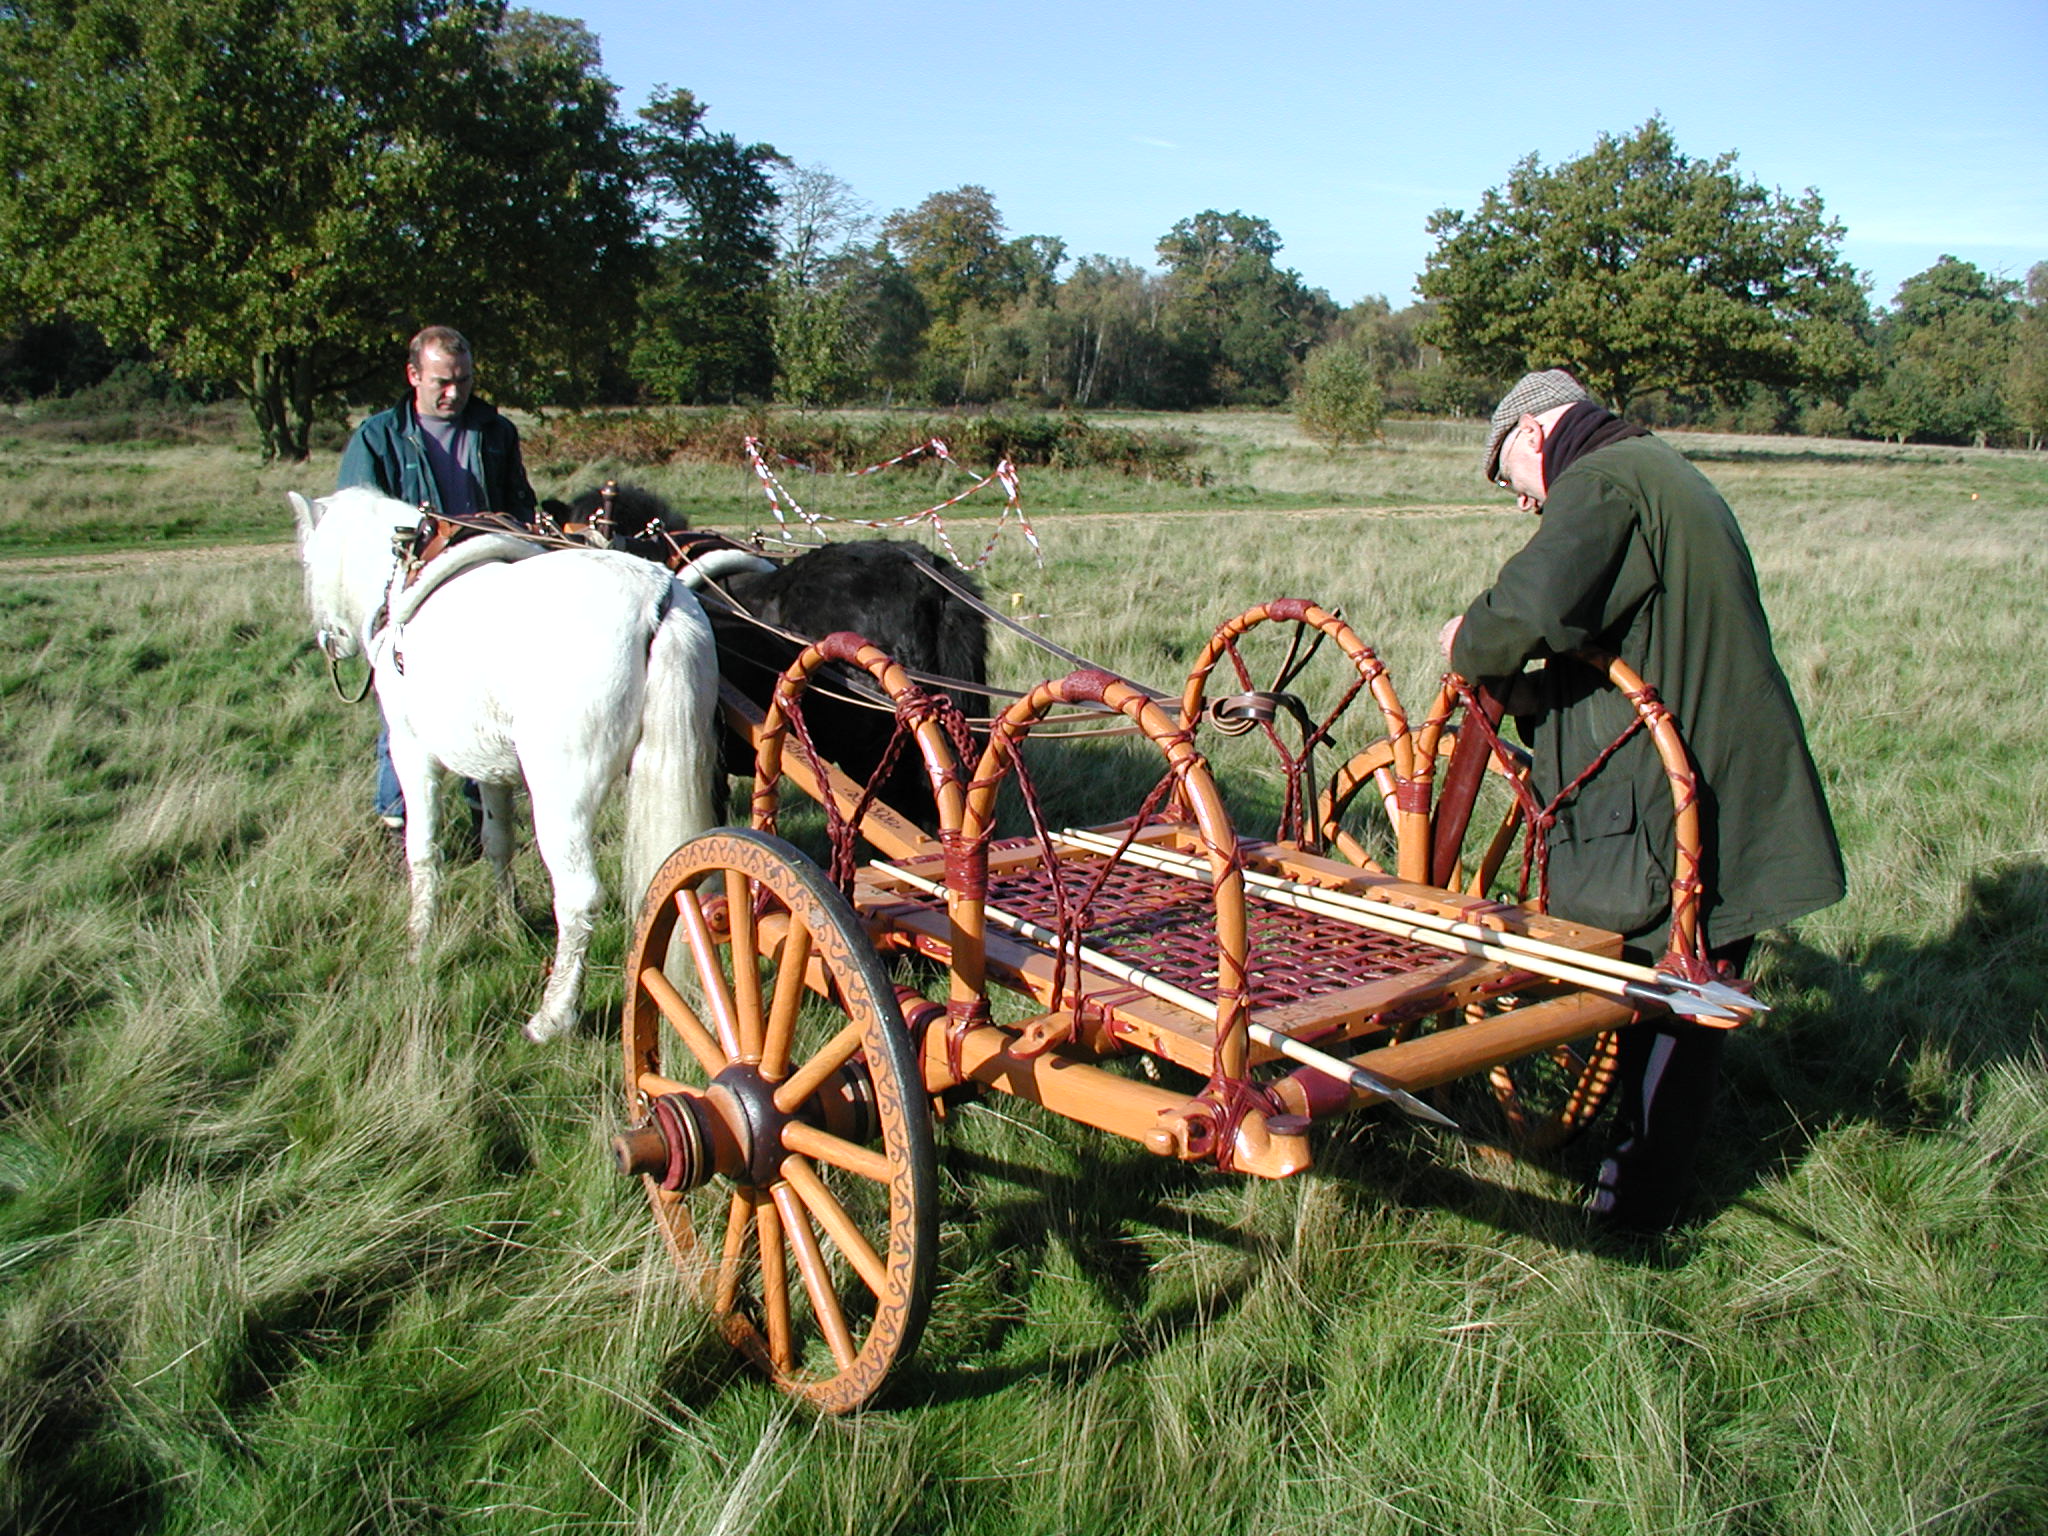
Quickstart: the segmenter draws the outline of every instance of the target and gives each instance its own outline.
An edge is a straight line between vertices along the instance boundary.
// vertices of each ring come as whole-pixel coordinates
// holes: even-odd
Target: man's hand
[[[1437,639],[1440,650],[1445,659],[1449,660],[1462,623],[1462,615],[1451,617],[1441,628]]]

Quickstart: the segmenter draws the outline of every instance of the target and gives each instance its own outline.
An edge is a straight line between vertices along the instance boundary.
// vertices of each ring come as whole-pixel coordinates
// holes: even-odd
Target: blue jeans
[[[376,742],[375,755],[376,769],[375,814],[381,818],[395,817],[402,820],[405,813],[405,805],[397,776],[391,762],[389,751],[389,733],[380,715],[380,726]]]

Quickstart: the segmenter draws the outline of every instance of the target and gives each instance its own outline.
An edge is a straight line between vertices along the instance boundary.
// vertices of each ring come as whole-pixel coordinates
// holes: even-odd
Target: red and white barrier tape
[[[826,521],[879,530],[910,527],[929,521],[952,562],[966,569],[977,569],[986,564],[1010,519],[1014,516],[1039,565],[1043,564],[1042,547],[1020,506],[1018,474],[1007,457],[962,492],[925,510],[894,519],[878,520],[839,517],[805,510],[781,483],[768,463],[770,453],[757,437],[747,436],[743,443],[778,525],[789,527],[784,505],[813,532]],[[970,565],[960,559],[941,514],[992,483],[1000,483],[1006,495],[1006,505],[979,556]],[[931,454],[966,474],[974,475],[958,463],[942,440],[934,438],[888,460],[848,474],[849,478],[865,476]],[[808,470],[808,466],[775,453],[777,461]]]

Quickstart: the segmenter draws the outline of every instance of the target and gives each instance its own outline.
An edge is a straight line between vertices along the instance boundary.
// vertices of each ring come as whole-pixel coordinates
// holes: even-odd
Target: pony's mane
[[[343,488],[322,499],[323,517],[339,512],[353,516],[365,516],[379,506],[391,509],[399,523],[416,523],[420,515],[418,509],[371,486],[357,485]]]

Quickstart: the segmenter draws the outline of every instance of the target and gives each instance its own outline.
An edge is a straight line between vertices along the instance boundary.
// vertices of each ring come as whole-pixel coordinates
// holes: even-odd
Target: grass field
[[[370,715],[335,702],[305,630],[282,490],[331,484],[333,461],[280,472],[223,449],[0,447],[0,1455],[0,1529],[40,1532],[1142,1532],[2007,1533],[2048,1530],[2048,673],[2048,456],[1681,436],[1742,516],[1850,860],[1850,898],[1763,944],[1753,971],[1775,1011],[1737,1035],[1695,1225],[1663,1245],[1635,1246],[1593,1231],[1576,1205],[1588,1150],[1516,1165],[1402,1119],[1368,1115],[1321,1137],[1314,1171],[1277,1185],[1186,1170],[1003,1098],[963,1108],[942,1126],[942,1286],[922,1351],[886,1406],[839,1421],[798,1412],[736,1363],[653,1239],[640,1195],[611,1172],[622,918],[600,926],[584,1028],[546,1048],[519,1039],[548,946],[543,872],[521,853],[521,927],[499,922],[483,869],[458,866],[429,965],[405,962],[402,891],[368,818]],[[1528,530],[1482,490],[1469,440],[1423,430],[1333,457],[1303,445],[1281,417],[1215,416],[1170,423],[1209,441],[1208,487],[1026,480],[1045,565],[1007,534],[986,580],[998,600],[1074,649],[1171,688],[1216,620],[1282,593],[1340,605],[1419,709],[1436,682],[1430,639]],[[1149,775],[1120,748],[1039,754],[1060,810],[1106,820]],[[677,469],[657,483],[757,523],[750,485]],[[1272,812],[1272,776],[1233,760],[1225,776],[1251,830]],[[995,675],[1027,683],[1050,669],[1006,639]]]

